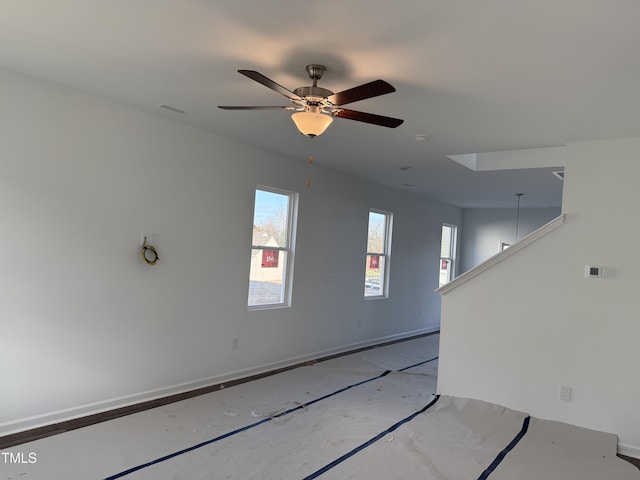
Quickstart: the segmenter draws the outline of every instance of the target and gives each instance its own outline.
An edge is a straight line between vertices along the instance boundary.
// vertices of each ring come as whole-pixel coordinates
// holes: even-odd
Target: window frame
[[[249,281],[247,293],[247,309],[250,311],[291,307],[292,299],[293,267],[294,260],[299,194],[295,192],[265,185],[256,185],[254,192],[252,223],[251,234],[251,247]],[[256,209],[256,198],[259,191],[283,195],[288,197],[287,213],[287,220],[285,236],[285,247],[279,246],[278,247],[263,245],[253,245],[253,235],[255,223]],[[266,250],[276,250],[280,252],[285,252],[285,259],[282,274],[282,278],[281,301],[276,303],[249,304],[252,275],[251,276],[254,261],[253,256],[253,250],[263,251]]]
[[[439,265],[440,263],[438,282],[438,289],[450,282],[455,278],[456,258],[458,235],[458,229],[457,225],[447,223],[443,223],[441,228],[440,245],[440,256]],[[449,227],[452,231],[451,238],[451,242],[449,249],[450,256],[448,257],[442,256],[442,246],[444,229]],[[447,279],[444,283],[441,283],[440,276],[442,272],[442,261],[448,261],[450,266],[448,270]]]
[[[391,252],[391,246],[393,222],[393,213],[389,211],[373,208],[369,208],[367,216],[367,237],[365,260],[365,272],[364,299],[368,300],[385,299],[389,297],[390,262]],[[382,284],[380,289],[382,293],[375,295],[367,295],[366,287],[367,277],[367,260],[373,255],[383,257],[381,277]],[[368,251],[369,243],[370,215],[372,213],[383,215],[385,219],[383,230],[384,235],[383,244],[383,252],[372,252]]]

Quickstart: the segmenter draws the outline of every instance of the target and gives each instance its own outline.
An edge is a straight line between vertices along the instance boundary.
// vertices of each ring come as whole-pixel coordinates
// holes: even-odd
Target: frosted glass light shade
[[[301,133],[312,138],[321,135],[328,127],[332,123],[333,119],[331,116],[315,112],[304,111],[295,113],[291,116],[292,119]]]

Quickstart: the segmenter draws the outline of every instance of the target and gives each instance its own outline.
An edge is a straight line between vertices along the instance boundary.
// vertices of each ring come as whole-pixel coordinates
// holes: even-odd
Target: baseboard
[[[618,452],[619,454],[638,459],[640,459],[640,447],[626,444],[618,444]]]
[[[368,340],[345,345],[250,368],[218,375],[206,378],[97,402],[4,423],[0,425],[0,438],[43,428],[49,428],[53,431],[53,426],[82,418],[94,416],[117,410],[126,411],[131,406],[131,412],[145,409],[143,408],[136,410],[134,406],[171,397],[176,399],[171,401],[175,401],[210,392],[223,387],[227,384],[238,384],[258,377],[272,374],[299,366],[310,361],[319,361],[373,347],[397,342],[439,332],[439,327],[432,327]]]

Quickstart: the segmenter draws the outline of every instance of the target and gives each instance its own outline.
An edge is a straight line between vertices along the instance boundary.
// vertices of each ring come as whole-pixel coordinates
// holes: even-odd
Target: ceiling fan
[[[335,93],[330,90],[317,86],[318,81],[326,71],[326,67],[318,64],[306,65],[306,70],[312,81],[312,85],[300,87],[291,91],[256,71],[250,70],[238,70],[238,72],[288,98],[294,105],[282,106],[218,106],[226,110],[282,110],[296,111],[291,117],[301,133],[313,138],[323,133],[332,122],[334,117],[343,118],[393,128],[397,127],[402,124],[403,120],[395,118],[341,108],[342,105],[394,92],[396,88],[382,80],[376,80],[341,92]]]

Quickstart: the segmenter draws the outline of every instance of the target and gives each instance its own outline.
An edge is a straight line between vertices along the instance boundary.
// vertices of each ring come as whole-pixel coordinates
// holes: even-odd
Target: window
[[[439,288],[452,280],[454,272],[454,266],[456,246],[457,231],[457,227],[453,225],[443,224],[442,228],[441,245],[440,265],[439,282]]]
[[[389,266],[392,213],[374,210],[370,210],[369,214],[365,277],[365,282],[364,297],[386,297],[388,294],[388,274]]]
[[[297,208],[297,193],[277,190],[265,187],[256,188],[254,211],[248,303],[249,308],[281,307],[290,305],[293,256],[294,225]]]

